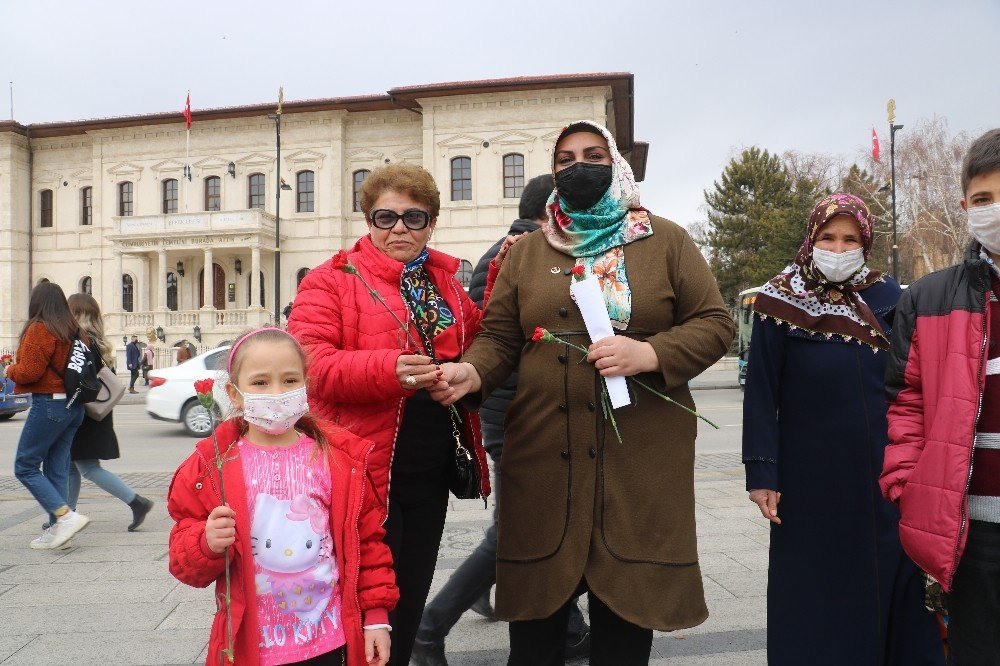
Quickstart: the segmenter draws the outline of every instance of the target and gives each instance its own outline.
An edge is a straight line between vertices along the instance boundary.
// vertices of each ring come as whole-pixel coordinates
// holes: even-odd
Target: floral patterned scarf
[[[613,325],[617,329],[627,329],[631,312],[631,292],[626,271],[623,245],[653,234],[647,211],[640,206],[638,189],[630,166],[618,150],[613,137],[605,127],[591,121],[584,120],[572,123],[563,130],[555,144],[572,129],[582,125],[606,138],[612,158],[612,182],[608,190],[598,202],[586,211],[566,212],[559,199],[558,189],[554,190],[546,205],[548,218],[541,226],[543,234],[553,248],[576,259],[576,265],[584,267],[585,276],[594,275],[598,277]]]
[[[432,282],[423,265],[429,255],[425,247],[418,257],[404,265],[401,287],[402,296],[413,314],[416,323],[421,329],[421,339],[433,346],[433,338],[455,323],[455,316]],[[434,357],[433,347],[425,350],[430,356]]]
[[[889,344],[876,317],[859,293],[883,279],[880,273],[865,266],[849,281],[841,284],[829,282],[813,263],[813,251],[816,237],[824,225],[837,215],[846,214],[857,220],[860,226],[864,254],[866,261],[871,253],[874,219],[861,199],[849,194],[831,194],[816,204],[810,214],[806,236],[793,262],[763,287],[754,304],[755,313],[765,319],[769,316],[778,321],[789,324],[792,329],[801,329],[830,339],[837,336],[846,341],[851,340],[868,345],[874,350],[888,349]]]

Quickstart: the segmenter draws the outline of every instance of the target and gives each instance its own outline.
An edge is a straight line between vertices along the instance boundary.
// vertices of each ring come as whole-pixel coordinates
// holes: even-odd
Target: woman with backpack
[[[86,414],[73,439],[71,453],[72,463],[69,471],[68,492],[67,496],[69,507],[76,509],[82,476],[129,506],[132,511],[132,522],[128,526],[128,531],[135,531],[143,521],[155,503],[140,495],[117,476],[101,466],[101,460],[117,459],[120,455],[118,442],[113,423],[113,414],[109,413],[102,420],[96,420]],[[103,322],[98,302],[88,294],[77,293],[70,296],[68,300],[69,308],[84,336],[93,343],[91,347],[98,372],[105,366],[114,369],[114,350],[105,338]]]
[[[74,340],[78,337],[78,327],[69,309],[65,295],[59,285],[46,281],[37,285],[30,294],[27,321],[20,335],[15,363],[5,368],[5,376],[15,382],[15,393],[32,393],[32,404],[22,430],[15,457],[15,476],[49,514],[49,526],[42,535],[31,542],[31,548],[39,550],[60,548],[89,523],[89,518],[72,510],[67,502],[67,488],[71,449],[74,436],[84,417],[83,402],[68,400],[63,379]]]

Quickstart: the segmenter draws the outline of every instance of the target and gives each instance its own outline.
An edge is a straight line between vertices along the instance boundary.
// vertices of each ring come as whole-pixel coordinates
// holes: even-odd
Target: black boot
[[[414,666],[449,666],[445,656],[444,647],[444,643],[427,643],[417,639],[414,644],[411,654],[411,664]]]
[[[146,516],[151,510],[154,505],[154,502],[137,494],[135,498],[129,503],[133,513],[133,520],[127,529],[131,532],[136,530],[143,522]]]

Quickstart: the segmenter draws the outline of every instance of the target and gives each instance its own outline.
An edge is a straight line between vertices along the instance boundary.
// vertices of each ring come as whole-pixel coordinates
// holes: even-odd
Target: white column
[[[250,283],[250,308],[260,308],[260,277],[260,250],[259,246],[252,246]]]
[[[205,309],[214,308],[214,281],[213,258],[213,252],[211,248],[204,249],[204,269],[203,276],[204,304],[203,306]]]
[[[157,301],[156,305],[158,309],[167,310],[167,287],[166,278],[167,268],[166,251],[161,249],[157,254],[157,278],[158,282],[157,287]]]
[[[121,251],[113,251],[114,263],[114,274],[112,277],[113,283],[112,287],[113,301],[113,305],[110,310],[119,312],[123,312],[122,291],[123,259]]]

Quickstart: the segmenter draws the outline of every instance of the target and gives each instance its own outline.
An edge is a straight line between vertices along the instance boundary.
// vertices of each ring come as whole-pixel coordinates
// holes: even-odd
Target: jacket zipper
[[[352,513],[352,521],[354,528],[356,552],[356,566],[354,574],[354,592],[355,602],[360,616],[359,621],[363,629],[364,623],[363,613],[360,607],[360,596],[359,587],[361,562],[360,543],[360,531],[358,526],[363,503],[365,485],[364,480],[368,467],[368,458],[375,445],[368,448],[362,461],[361,472],[362,476],[353,480],[359,485],[357,508]],[[388,493],[387,491],[386,504],[386,514],[388,517]]]
[[[973,471],[975,442],[979,419],[981,415],[984,392],[984,386],[983,371],[988,339],[989,317],[990,288],[985,295],[985,300],[983,309],[984,319],[984,328],[983,339],[981,348],[979,369],[977,377],[978,381],[978,402],[976,416],[973,425],[973,431],[972,444],[970,448],[969,467],[965,486],[961,501],[960,518],[960,528],[957,535],[953,559],[953,566],[949,576],[948,585],[951,589],[958,566],[962,535],[965,530],[968,518],[966,507]]]

